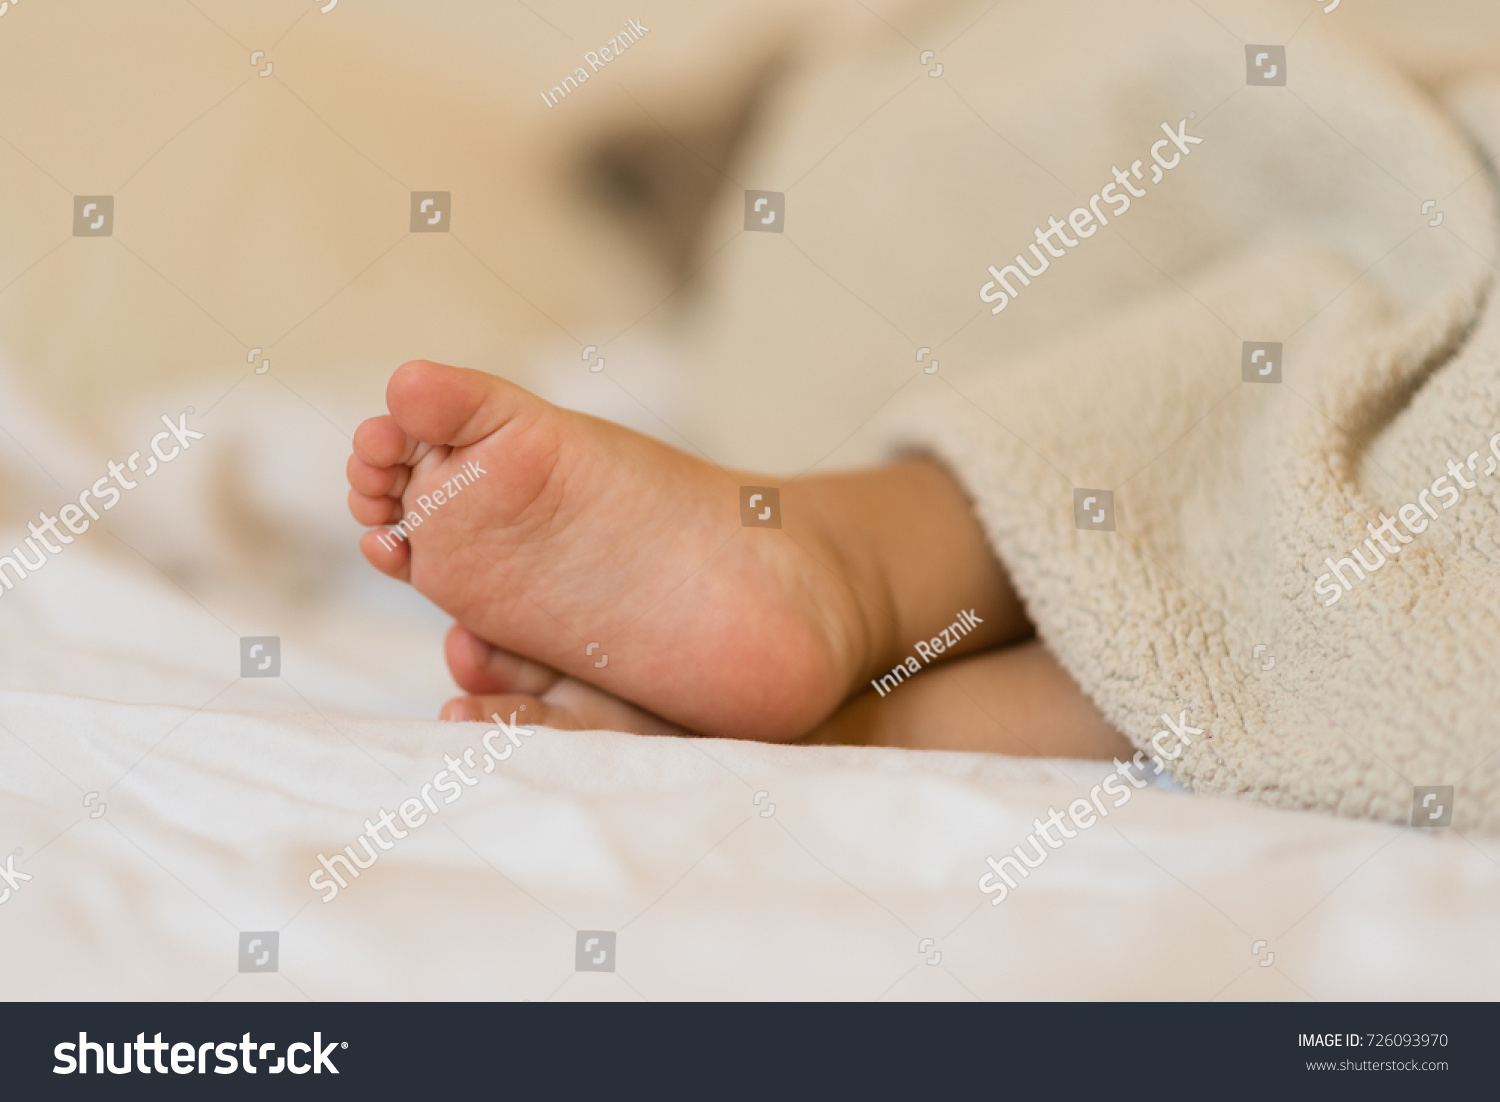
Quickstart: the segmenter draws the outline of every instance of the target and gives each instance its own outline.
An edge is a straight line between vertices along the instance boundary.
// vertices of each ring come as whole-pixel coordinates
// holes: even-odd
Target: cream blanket
[[[984,242],[996,270],[973,269],[974,344],[1005,348],[1006,329],[1050,316],[1083,330],[935,386],[894,412],[883,430],[888,446],[931,450],[961,477],[1044,638],[1117,727],[1195,790],[1396,821],[1410,818],[1417,786],[1454,786],[1454,825],[1500,827],[1500,570],[1500,474],[1500,315],[1490,294],[1496,253],[1495,179],[1482,160],[1500,149],[1500,83],[1470,83],[1441,110],[1327,39],[1293,44],[1288,86],[1244,86],[1202,106],[1207,57],[1131,48],[1137,34],[1119,17],[1107,58],[1149,57],[1150,67],[1104,60],[1075,96],[1126,106],[1093,133],[1072,133],[1068,159],[1044,147],[1036,161],[1082,166],[1067,177],[1098,188],[1118,165],[1141,196],[1106,229],[1083,217],[1062,227],[1072,246],[1047,230],[1091,197],[1058,189],[1025,211],[1024,226]],[[1068,298],[1099,278],[1116,280],[1115,299],[1085,329],[1068,316]],[[1061,256],[1030,249],[1032,221]],[[1034,274],[1027,286],[1012,268],[1018,251]],[[1162,718],[1202,731],[1181,742]],[[1201,142],[1160,140],[1184,128]],[[1036,59],[1041,74],[1062,57]],[[1141,157],[1144,181],[1128,172]]]

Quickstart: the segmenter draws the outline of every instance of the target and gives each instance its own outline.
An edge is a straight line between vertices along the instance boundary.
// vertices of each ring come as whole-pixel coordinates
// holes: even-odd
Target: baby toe
[[[507,693],[540,694],[551,688],[561,676],[553,669],[494,647],[456,623],[450,630],[445,641],[445,653],[448,665],[456,683],[468,693]]]
[[[357,522],[368,527],[394,523],[401,518],[401,506],[395,499],[385,496],[369,496],[352,488],[348,495],[348,502],[350,513]]]
[[[410,551],[405,542],[378,529],[373,529],[362,536],[359,545],[362,553],[369,563],[384,574],[401,581],[410,582]]]
[[[509,724],[511,715],[515,712],[515,722],[519,727],[534,724],[563,729],[581,729],[576,719],[567,710],[547,705],[537,697],[526,694],[498,694],[455,698],[445,703],[440,712],[440,719],[453,722],[494,722],[496,715]]]
[[[360,494],[373,498],[399,496],[401,488],[396,487],[398,479],[404,480],[409,468],[402,466],[376,467],[352,454],[346,465],[346,476],[351,487]]]
[[[390,414],[367,419],[358,426],[353,437],[354,457],[375,468],[388,468],[408,461],[408,455],[413,449],[413,442]]]
[[[483,372],[424,361],[413,361],[399,367],[388,382],[386,397],[388,409],[407,435],[430,444],[457,447],[468,446],[501,429],[524,409],[540,409],[546,404],[513,384]]]

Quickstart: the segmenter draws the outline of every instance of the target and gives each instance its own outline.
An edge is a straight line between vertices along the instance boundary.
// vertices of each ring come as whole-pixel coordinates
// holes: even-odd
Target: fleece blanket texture
[[[997,333],[1050,309],[1110,233],[1140,255],[1143,289],[1075,329],[906,402],[881,430],[888,451],[923,450],[941,457],[963,482],[1043,637],[1114,724],[1197,792],[1243,795],[1271,804],[1404,822],[1426,787],[1454,786],[1454,825],[1500,826],[1500,620],[1500,498],[1500,316],[1492,294],[1496,233],[1493,157],[1500,144],[1500,81],[1471,81],[1435,103],[1331,40],[1310,38],[1290,49],[1291,90],[1248,85],[1194,113],[1161,76],[1205,64],[1194,54],[1174,55],[1156,40],[1100,43],[1099,85],[1076,92],[1126,106],[1080,142],[1095,150],[1098,182],[1130,183],[1139,215],[1082,192],[1035,208],[1036,235],[993,240],[993,268],[973,279],[980,320]]]

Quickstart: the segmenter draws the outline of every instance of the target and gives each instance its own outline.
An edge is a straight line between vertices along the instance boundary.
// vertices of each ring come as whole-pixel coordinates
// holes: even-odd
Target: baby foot
[[[419,361],[399,367],[387,386],[388,415],[367,420],[357,430],[348,469],[351,513],[366,526],[402,524],[406,532],[367,531],[360,547],[373,566],[409,582],[478,639],[594,685],[682,727],[707,734],[789,740],[811,730],[838,705],[871,665],[870,611],[862,605],[845,567],[848,557],[810,509],[783,510],[783,531],[741,526],[738,485],[745,480],[620,426],[553,406],[509,383],[483,373]]]
[[[684,737],[692,734],[599,689],[536,663],[491,646],[455,624],[448,634],[445,648],[448,664],[456,682],[471,695],[448,700],[439,715],[443,720],[481,722],[517,713],[522,717],[518,722],[566,730],[602,730],[663,737]]]

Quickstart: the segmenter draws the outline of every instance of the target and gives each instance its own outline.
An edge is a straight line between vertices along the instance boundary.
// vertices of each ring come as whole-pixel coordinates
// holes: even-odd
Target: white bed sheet
[[[977,890],[985,859],[1022,841],[1035,817],[1084,793],[1108,768],[1097,763],[841,748],[803,748],[539,730],[464,795],[409,835],[328,904],[307,884],[317,856],[353,842],[366,819],[412,795],[487,728],[371,715],[428,714],[447,690],[436,657],[443,622],[386,584],[356,584],[283,633],[283,679],[239,680],[236,630],[219,618],[232,601],[202,603],[153,570],[81,542],[3,597],[8,629],[0,643],[0,851],[28,876],[0,907],[3,999],[633,999],[1494,998],[1500,988],[1493,916],[1500,911],[1500,852],[1494,840],[1287,812],[1152,787],[1054,853],[998,907]],[[238,972],[239,932],[279,931],[277,972]],[[615,972],[575,971],[578,930],[616,932]]]

